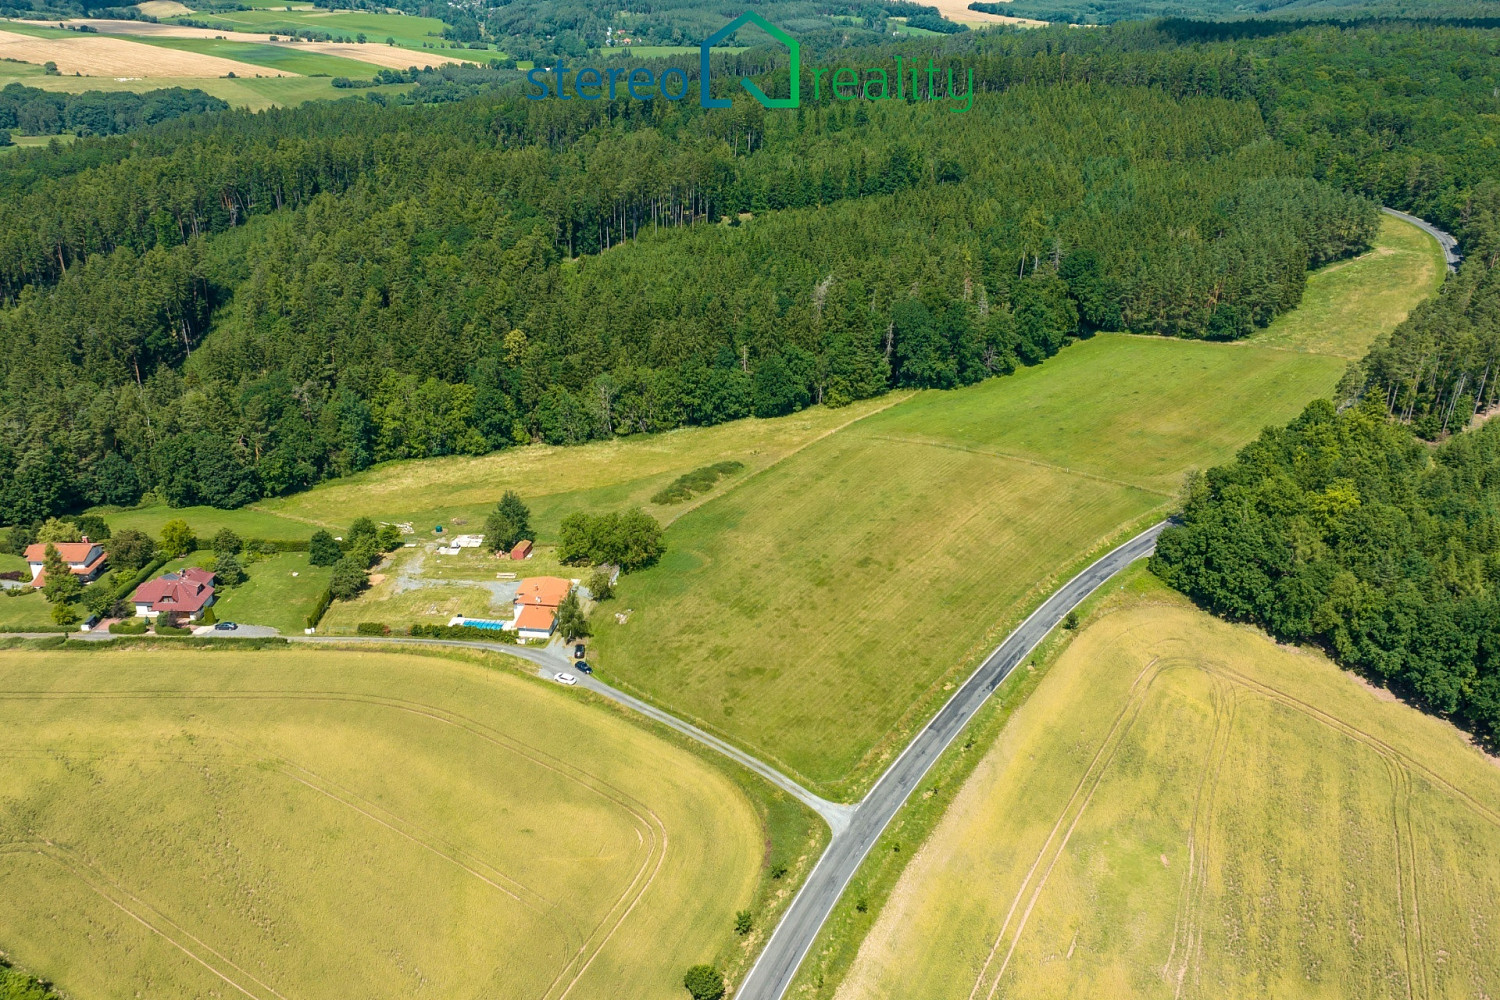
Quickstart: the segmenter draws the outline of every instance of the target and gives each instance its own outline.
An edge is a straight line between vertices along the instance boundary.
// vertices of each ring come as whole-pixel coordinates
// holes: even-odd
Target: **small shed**
[[[523,539],[514,546],[510,553],[511,560],[523,560],[528,558],[532,555],[533,547],[533,541]]]

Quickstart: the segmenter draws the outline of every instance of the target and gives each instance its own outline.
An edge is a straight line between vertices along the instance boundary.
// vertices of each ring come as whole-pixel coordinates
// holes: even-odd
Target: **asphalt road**
[[[733,759],[790,793],[822,815],[832,831],[830,845],[795,898],[736,995],[736,1000],[780,1000],[827,917],[872,846],[936,760],[1002,682],[1071,610],[1127,565],[1153,552],[1157,536],[1168,524],[1164,520],[1106,554],[1056,591],[991,653],[890,766],[860,803],[854,806],[828,802],[746,752],[666,712],[576,670],[563,647],[535,648],[479,641],[376,637],[286,636],[289,642],[447,645],[506,653],[533,663],[542,677],[553,678],[560,672],[573,673],[581,686],[679,731]]]
[[[908,746],[853,811],[847,830],[835,837],[787,911],[736,995],[736,1000],[780,1000],[827,917],[872,846],[942,752],[961,731],[1000,683],[1073,608],[1131,562],[1150,554],[1167,522],[1161,522],[1101,558],[1060,588],[1003,641]]]
[[[1397,210],[1382,206],[1382,211],[1387,214],[1400,219],[1418,227],[1438,241],[1443,251],[1447,265],[1450,271],[1455,270],[1461,258],[1456,250],[1457,244],[1456,238],[1419,218]]]

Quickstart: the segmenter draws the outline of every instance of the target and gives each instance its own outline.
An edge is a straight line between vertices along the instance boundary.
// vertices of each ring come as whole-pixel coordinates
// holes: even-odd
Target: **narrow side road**
[[[1382,206],[1381,211],[1393,217],[1400,219],[1417,227],[1436,239],[1439,243],[1450,271],[1455,271],[1462,257],[1457,251],[1457,239],[1448,233],[1415,216],[1387,207]]]
[[[1169,522],[1162,521],[1099,559],[1056,591],[1006,638],[907,747],[855,809],[847,830],[833,840],[792,903],[736,995],[736,1000],[781,1000],[802,961],[832,909],[872,846],[939,756],[1005,678],[1066,615],[1107,580],[1134,561],[1154,551],[1156,539]]]

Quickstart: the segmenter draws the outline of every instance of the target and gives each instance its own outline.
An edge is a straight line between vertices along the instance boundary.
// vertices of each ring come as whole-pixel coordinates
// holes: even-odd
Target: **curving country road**
[[[1099,559],[1056,591],[994,650],[884,773],[864,799],[855,807],[847,829],[833,840],[792,903],[736,995],[736,1000],[780,1000],[831,910],[875,842],[936,760],[1006,677],[1065,616],[1113,575],[1154,550],[1156,538],[1169,523],[1163,520]]]
[[[1457,238],[1420,218],[1382,205],[1381,211],[1388,215],[1402,220],[1417,227],[1431,236],[1439,243],[1450,271],[1456,271],[1462,256],[1457,251]]]
[[[699,728],[586,674],[578,678],[579,685],[670,727],[740,763],[808,805],[828,822],[832,834],[829,846],[795,897],[735,996],[737,1000],[781,1000],[826,919],[867,854],[933,764],[1009,674],[1070,611],[1122,569],[1153,552],[1157,537],[1169,522],[1163,520],[1106,554],[1054,592],[985,659],[880,777],[870,791],[856,806],[827,801],[753,756]],[[287,636],[291,643],[353,643],[445,645],[505,653],[529,661],[547,679],[570,670],[571,662],[563,650],[474,641],[388,637]],[[96,637],[104,641],[114,637],[106,633]]]

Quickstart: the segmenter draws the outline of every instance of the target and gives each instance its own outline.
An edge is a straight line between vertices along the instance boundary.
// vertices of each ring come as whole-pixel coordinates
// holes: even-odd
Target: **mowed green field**
[[[393,38],[397,46],[421,50],[424,44],[446,44],[441,40],[445,25],[440,19],[409,15],[347,10],[332,11],[299,4],[265,6],[255,2],[253,10],[196,13],[163,19],[170,24],[185,18],[217,26],[224,25],[239,31],[278,34],[291,34],[301,30],[324,32],[337,36],[345,35],[352,39],[362,32],[370,43],[384,44],[387,38]]]
[[[1063,572],[1129,525],[1164,513],[1186,469],[1222,460],[1269,423],[1283,421],[1334,387],[1345,365],[1340,359],[1282,351],[1110,335],[1074,345],[1043,365],[959,391],[927,393],[860,422],[778,464],[675,523],[667,534],[668,553],[657,567],[623,578],[615,600],[636,610],[628,624],[596,627],[600,667],[611,678],[754,749],[828,795],[856,796],[948,692],[1034,600],[1066,577]]]
[[[333,88],[331,78],[298,76],[237,77],[233,79],[218,77],[178,77],[117,80],[109,77],[46,76],[41,65],[0,61],[0,87],[13,83],[56,92],[79,93],[92,90],[145,92],[168,87],[198,88],[235,106],[257,111],[275,106],[286,107],[317,99],[342,99],[350,96],[350,91]],[[17,143],[23,145],[44,145],[52,138],[67,142],[73,139],[69,134],[56,137],[17,137]],[[410,85],[401,84],[361,89],[360,95],[376,90],[388,96],[410,89]],[[369,76],[370,69],[361,63],[361,76]]]
[[[1401,1000],[1493,996],[1500,979],[1493,929],[1500,902],[1500,769],[1452,727],[1376,692],[1317,653],[1280,647],[1261,633],[1207,616],[1158,584],[1131,600],[1116,603],[1079,634],[1002,732],[893,891],[836,996],[841,1000],[924,997],[1143,998],[1300,997]]]
[[[235,41],[230,34],[223,40],[207,38],[177,38],[133,37],[132,41],[173,50],[191,52],[240,61],[278,71],[308,76],[320,75],[370,78],[380,68],[369,63],[313,51],[300,51],[296,47],[256,42]]]
[[[687,965],[722,959],[731,946],[733,914],[755,898],[768,837],[752,802],[726,774],[620,718],[534,681],[453,659],[323,649],[268,652],[0,651],[0,759],[0,937],[13,961],[81,996],[395,997],[400,996],[677,997]]]

